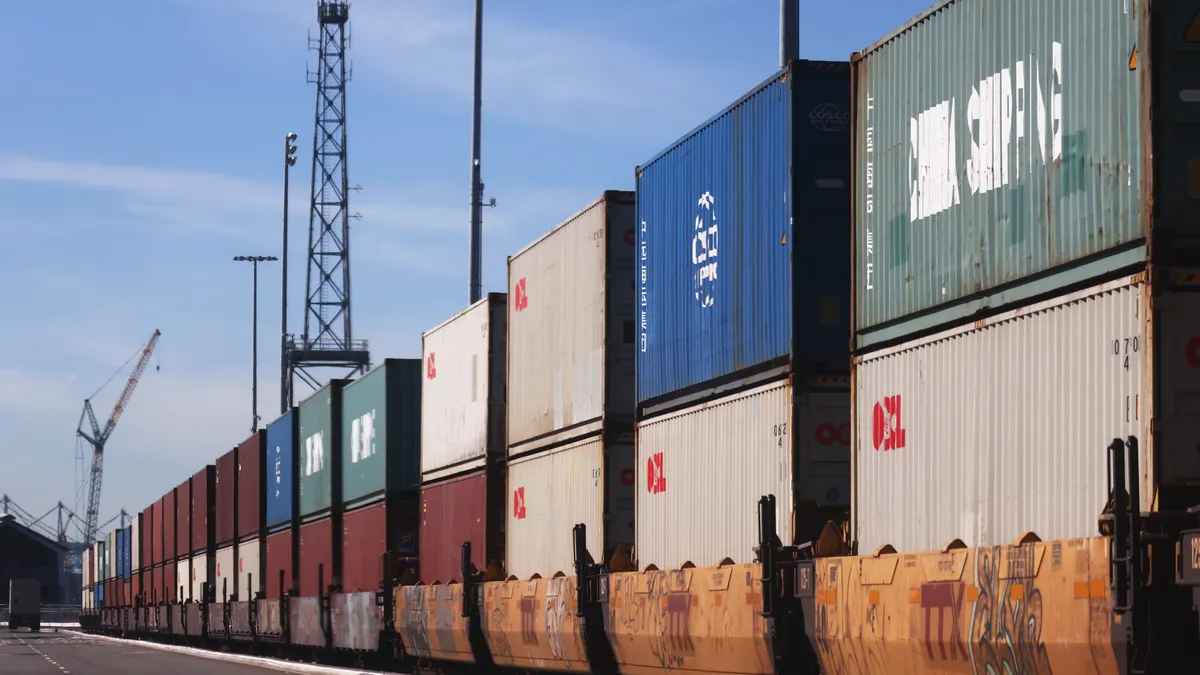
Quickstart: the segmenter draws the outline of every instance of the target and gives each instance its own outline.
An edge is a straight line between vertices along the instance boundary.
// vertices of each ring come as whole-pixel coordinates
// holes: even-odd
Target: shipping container
[[[1103,6],[1084,0],[1000,4],[983,0],[952,0],[938,4],[854,57],[854,93],[855,344],[861,350],[967,320],[982,311],[997,311],[1148,260],[1147,236],[1153,226],[1157,264],[1196,264],[1195,241],[1198,203],[1195,141],[1189,135],[1193,107],[1189,93],[1200,67],[1191,61],[1195,7],[1185,3],[1117,3]]]
[[[193,576],[192,559],[189,555],[178,559],[172,568],[174,575],[174,582],[169,591],[168,597],[170,602],[186,602],[193,599],[191,593]],[[166,578],[172,579],[169,573]],[[170,562],[167,567],[171,567]]]
[[[93,585],[95,577],[93,558],[93,548],[86,548],[82,553],[82,586],[85,590]]]
[[[217,549],[216,554],[215,573],[213,585],[215,601],[219,603],[233,602],[235,600],[237,580],[235,561],[235,548],[233,543]]]
[[[637,399],[640,406],[650,406],[782,366],[801,373],[846,373],[850,364],[848,350],[850,270],[842,253],[850,248],[849,180],[850,176],[849,67],[843,62],[795,61],[637,169]]]
[[[509,258],[509,284],[506,399],[508,456],[513,456],[608,429],[631,431],[634,405],[633,283],[634,193],[608,190],[604,195],[519,252]]]
[[[238,491],[237,478],[238,449],[235,447],[217,459],[215,467],[214,489],[215,545],[220,546],[231,543],[236,538],[236,516],[238,507],[237,500]]]
[[[166,534],[168,551],[164,561],[169,562],[179,557],[188,555],[191,550],[191,530],[192,524],[191,511],[191,478],[183,481],[172,493],[168,493],[165,504],[166,509],[165,514]]]
[[[266,445],[266,430],[260,430],[238,446],[237,513],[237,536],[239,540],[258,533],[262,526],[265,504],[263,497],[264,478],[262,470]]]
[[[206,588],[215,577],[215,556],[204,552],[193,554],[190,570],[192,576],[191,591],[191,599],[195,602],[201,602],[205,597],[204,593]],[[215,599],[215,594],[211,598]]]
[[[267,535],[264,548],[265,566],[264,590],[266,598],[272,600],[280,600],[283,594],[290,590],[294,589],[295,578],[292,573],[295,559],[293,529],[287,528]]]
[[[106,537],[106,562],[105,575],[104,579],[108,581],[113,579],[120,575],[118,555],[119,549],[117,538],[117,531],[109,531]]]
[[[1143,273],[1075,292],[857,358],[855,376],[856,530],[859,550],[868,552],[888,543],[901,552],[936,550],[955,538],[972,547],[1008,544],[1030,530],[1046,541],[1096,535],[1097,517],[1108,500],[1107,447],[1114,437],[1139,439],[1143,506],[1172,510],[1195,502],[1186,483],[1200,481],[1200,433],[1192,400],[1200,389],[1200,295],[1189,281],[1194,275],[1160,270],[1154,284]]]
[[[332,516],[302,524],[299,528],[299,567],[297,571],[299,595],[309,597],[327,594],[328,587],[335,583],[334,556],[334,546],[340,542],[340,535],[335,543]]]
[[[164,526],[162,521],[161,512],[162,498],[152,504],[149,510],[151,524],[147,535],[148,539],[148,546],[151,553],[150,566],[161,564],[163,557],[163,530]]]
[[[422,486],[419,542],[420,578],[424,584],[461,582],[461,547],[464,542],[471,542],[471,563],[481,572],[491,562],[501,567],[504,561],[505,497],[505,474],[502,465],[443,481]]]
[[[341,493],[341,459],[342,389],[350,380],[332,380],[301,403],[298,409],[300,462],[299,495],[299,517],[318,517],[329,511]]]
[[[652,564],[661,569],[678,569],[687,561],[699,567],[715,567],[727,558],[738,564],[753,562],[758,539],[757,501],[766,494],[776,495],[778,536],[786,544],[814,539],[828,516],[845,514],[850,500],[849,422],[851,401],[846,389],[821,390],[811,386],[796,391],[790,382],[782,380],[641,422],[637,431],[636,555],[639,568]]]
[[[215,533],[215,465],[207,465],[191,478],[191,507],[190,511],[191,531],[191,553],[208,552],[214,545]]]
[[[265,577],[263,566],[264,558],[262,549],[265,544],[265,538],[256,535],[239,541],[237,549],[237,593],[240,601],[246,601],[254,599],[256,594],[264,590],[263,582]]]
[[[343,388],[341,405],[342,503],[348,509],[386,496],[397,497],[404,495],[414,504],[421,479],[420,463],[421,419],[421,361],[417,359],[385,359],[379,366]]]
[[[404,569],[415,569],[419,523],[419,505],[415,494],[402,497],[388,497],[385,501],[373,503],[345,513],[343,517],[341,593],[351,593],[381,590],[384,576],[384,555],[390,551],[399,558],[395,572],[398,576]]]
[[[298,426],[299,416],[296,408],[293,408],[267,427],[266,433],[267,453],[268,458],[264,478],[266,485],[265,499],[266,505],[266,527],[272,529],[291,522],[296,507],[295,503],[299,493],[297,483],[298,473],[295,469],[299,461],[297,440],[299,436]]]
[[[510,462],[508,468],[507,551],[506,574],[525,581],[534,577],[551,578],[557,573],[574,575],[573,526],[580,523],[586,525],[587,549],[597,561],[608,561],[619,546],[629,553],[634,543],[634,449],[631,443],[606,445],[599,436],[593,437]]]
[[[144,604],[143,585],[143,575],[140,570],[132,573],[130,604],[132,606],[138,607]]]
[[[139,513],[132,516],[131,535],[131,557],[130,561],[131,571],[139,571],[143,568],[142,547],[143,530],[143,515]]]
[[[180,578],[178,568],[176,563],[164,563],[162,570],[162,601],[164,604],[168,602],[178,602],[182,596],[180,583],[189,577]],[[185,559],[185,563],[191,563]],[[189,570],[184,571],[190,574]]]
[[[507,294],[490,292],[486,297],[423,335],[423,357],[425,368],[421,397],[421,479],[426,482],[483,468],[489,459],[502,459],[505,455],[505,380],[507,325]]]
[[[112,574],[114,578],[122,578],[124,574],[124,570],[125,558],[124,553],[125,541],[124,537],[125,529],[119,529],[110,533],[110,540],[113,544],[112,562],[114,566]]]

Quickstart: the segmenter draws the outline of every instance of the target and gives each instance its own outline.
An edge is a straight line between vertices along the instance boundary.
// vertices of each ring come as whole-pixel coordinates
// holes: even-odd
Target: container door
[[[1200,368],[1200,292],[1178,292],[1161,297],[1156,304],[1159,321],[1158,366],[1159,380],[1155,430],[1157,451],[1162,455],[1156,465],[1162,472],[1157,478],[1158,483],[1193,481],[1200,479]],[[1143,499],[1148,502],[1153,492],[1143,492]]]

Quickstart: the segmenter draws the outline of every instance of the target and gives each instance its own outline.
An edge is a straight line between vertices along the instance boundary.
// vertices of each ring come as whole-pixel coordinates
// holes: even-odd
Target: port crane
[[[161,332],[156,329],[148,341],[141,349],[141,355],[103,429],[99,425],[92,407],[91,400],[108,382],[84,402],[84,406],[76,433],[92,447],[92,460],[90,472],[88,476],[88,498],[84,524],[84,543],[94,542],[98,529],[99,508],[105,447],[140,379],[158,342]],[[90,429],[85,428],[85,420],[90,423]]]

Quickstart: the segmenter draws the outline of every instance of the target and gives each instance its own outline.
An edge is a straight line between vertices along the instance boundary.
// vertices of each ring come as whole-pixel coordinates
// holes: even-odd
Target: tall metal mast
[[[321,0],[318,5],[319,36],[309,44],[319,52],[316,73],[309,73],[309,82],[317,85],[312,171],[312,190],[303,336],[289,339],[287,360],[290,375],[286,380],[288,406],[294,403],[297,376],[316,391],[325,383],[312,372],[318,368],[335,368],[350,372],[336,377],[352,377],[371,368],[367,341],[352,338],[350,275],[349,219],[360,217],[349,213],[347,159],[346,86],[351,78],[345,58],[349,40],[347,34],[349,4],[341,1]]]

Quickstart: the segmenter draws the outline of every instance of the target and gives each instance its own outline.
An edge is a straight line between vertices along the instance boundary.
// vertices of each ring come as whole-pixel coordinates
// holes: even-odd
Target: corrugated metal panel
[[[239,602],[244,602],[253,599],[257,593],[263,589],[264,574],[262,570],[264,539],[256,536],[251,538],[240,540],[237,549],[237,591]]]
[[[486,455],[503,456],[505,452],[505,376],[507,329],[507,294],[490,292],[487,297],[423,335],[423,359],[425,371],[422,387],[421,462],[422,479],[426,481],[483,467]]]
[[[633,543],[634,489],[633,448],[629,445],[606,448],[599,436],[512,462],[508,469],[508,488],[510,503],[507,513],[507,575],[529,580],[535,574],[548,579],[558,572],[573,575],[574,552],[572,531],[575,524],[585,523],[588,549],[596,560],[607,560],[615,546],[631,547]],[[609,511],[605,518],[606,491]]]
[[[238,579],[236,573],[234,544],[217,549],[216,556],[214,586],[216,602],[221,603],[231,602],[235,596]]]
[[[347,380],[332,380],[299,405],[299,444],[300,456],[299,501],[301,517],[322,512],[331,508],[335,495],[334,477],[341,472],[335,465],[341,461],[341,390]],[[342,491],[339,484],[336,492]]]
[[[131,528],[131,559],[130,564],[133,571],[140,571],[143,566],[142,554],[143,528],[143,515],[139,513],[133,516]]]
[[[174,495],[168,494],[166,503],[168,547],[169,557],[165,559],[168,562],[178,556],[188,555],[191,550],[192,534],[192,506],[191,479],[189,478],[176,488]]]
[[[421,361],[417,359],[387,359],[360,379],[345,386],[342,392],[342,417],[340,450],[342,454],[342,503],[348,505],[377,497],[415,491],[420,484]]]
[[[215,491],[214,506],[216,523],[215,527],[216,545],[220,546],[230,542],[236,537],[235,529],[237,506],[237,448],[233,448],[217,460],[214,479]]]
[[[204,552],[213,545],[213,539],[215,535],[215,511],[214,507],[215,493],[215,469],[214,465],[208,465],[196,473],[191,479],[191,506],[190,510],[191,530],[191,552],[195,553]]]
[[[423,486],[421,492],[420,555],[420,578],[424,584],[461,582],[461,547],[464,542],[471,542],[471,561],[479,571],[485,569],[490,560],[501,564],[504,558],[505,496],[504,473],[498,469],[490,469]]]
[[[347,593],[378,590],[383,577],[382,556],[387,550],[387,502],[380,502],[344,514],[342,545],[343,553],[342,592]]]
[[[633,420],[633,309],[629,290],[633,282],[634,193],[610,191],[510,259],[507,358],[507,442],[510,455],[572,437],[582,437],[599,429],[603,415]]]
[[[204,597],[204,587],[209,581],[209,561],[207,553],[198,553],[193,555],[190,567],[191,576],[190,597],[194,602],[200,602]]]
[[[637,497],[636,556],[640,569],[652,563],[661,569],[676,569],[688,561],[700,567],[716,566],[727,557],[738,563],[752,562],[758,541],[757,504],[762,495],[775,494],[777,501],[777,524],[780,540],[790,544],[792,536],[792,404],[792,388],[785,380],[643,422],[637,430]]]
[[[301,525],[299,529],[299,558],[300,564],[298,573],[300,596],[316,596],[322,594],[327,587],[334,583],[333,570],[333,536],[332,521],[330,517],[325,518]]]
[[[241,444],[238,449],[238,478],[237,537],[241,539],[257,533],[261,529],[263,514],[263,493],[264,479],[262,470],[266,437],[266,431],[261,429]]]
[[[936,550],[957,537],[971,547],[1009,544],[1030,530],[1046,541],[1096,535],[1096,519],[1107,499],[1106,447],[1114,437],[1148,438],[1144,424],[1153,401],[1141,387],[1149,378],[1140,357],[1149,350],[1144,337],[1146,304],[1141,287],[1121,280],[871,355],[856,365],[855,447],[857,460],[856,513],[859,550],[867,554],[886,543],[903,552]]]
[[[285,593],[293,587],[292,529],[285,529],[267,536],[265,545],[266,569],[266,575],[264,579],[264,591],[267,599],[278,600],[282,597],[281,590]]]
[[[116,531],[111,531],[106,536],[105,559],[105,569],[104,580],[107,581],[116,577],[119,573],[117,563],[117,550]]]
[[[185,602],[191,599],[192,586],[191,581],[193,577],[192,566],[192,559],[188,556],[177,561],[174,564],[173,570],[175,575],[173,583],[168,592],[168,601],[173,602],[180,601]]]
[[[266,428],[267,457],[265,474],[266,486],[266,526],[270,528],[289,521],[293,515],[293,499],[295,480],[294,468],[298,460],[297,431],[297,412],[294,407]]]
[[[152,566],[161,563],[162,557],[162,550],[163,526],[159,513],[160,500],[152,504],[147,510],[150,525],[146,534],[146,545],[150,555],[148,566]]]
[[[638,169],[638,402],[650,401],[791,356],[800,370],[845,372],[848,367],[849,271],[841,252],[850,249],[849,196],[849,71],[846,63],[798,62],[777,74]]]
[[[164,591],[160,593],[161,603],[174,602],[178,601],[181,595],[182,586],[180,586],[181,581],[186,581],[187,576],[180,580],[178,566],[174,563],[164,563],[162,570],[162,584]],[[189,569],[184,571],[190,574]]]
[[[944,3],[901,32],[869,49],[856,63],[855,133],[856,331],[862,330],[966,298],[1144,237],[1146,218],[1143,77],[1148,70],[1128,67],[1135,45],[1144,61],[1160,45],[1139,44],[1139,30],[1147,11],[1142,3],[1097,3],[1087,0],[1017,3],[958,0]],[[1170,41],[1177,44],[1184,32],[1165,19]],[[963,319],[979,308],[969,304],[946,319]],[[1169,110],[1178,106],[1174,89],[1161,97]],[[1187,60],[1164,70],[1187,69],[1194,80],[1195,66]],[[1181,179],[1172,186],[1178,202],[1185,188]],[[1055,282],[1042,282],[1035,292],[1054,290]],[[1106,266],[1111,270],[1130,262],[1115,260]]]

